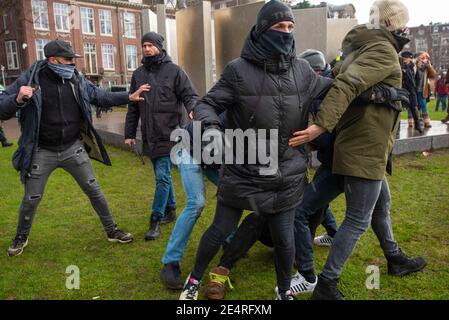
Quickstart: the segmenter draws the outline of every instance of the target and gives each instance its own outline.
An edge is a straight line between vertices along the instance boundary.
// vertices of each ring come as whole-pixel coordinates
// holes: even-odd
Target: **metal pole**
[[[5,68],[2,64],[1,66],[2,78],[3,83],[3,87],[6,89],[5,75],[4,72]]]

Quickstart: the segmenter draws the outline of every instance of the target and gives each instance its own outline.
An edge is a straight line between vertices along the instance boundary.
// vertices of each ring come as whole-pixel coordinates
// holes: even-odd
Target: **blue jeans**
[[[174,190],[171,178],[171,174],[172,164],[169,156],[161,157],[156,159],[152,159],[153,167],[155,175],[156,181],[156,190],[155,190],[152,208],[152,214],[151,219],[153,222],[161,219],[164,217],[166,208],[168,206],[172,207],[176,207],[176,204]]]
[[[342,178],[341,176],[333,175],[331,170],[327,167],[321,166],[316,173],[312,181],[307,187],[303,196],[303,202],[296,210],[294,225],[295,231],[295,261],[300,271],[308,271],[314,269],[313,241],[309,224],[309,218],[318,210],[335,199],[344,191]]]
[[[182,259],[186,247],[193,228],[205,205],[205,190],[203,174],[213,183],[217,186],[219,174],[218,170],[208,169],[203,170],[199,164],[194,164],[191,156],[185,149],[178,152],[178,158],[180,162],[178,166],[186,195],[186,206],[181,213],[176,222],[170,238],[167,245],[165,253],[162,260],[163,264],[178,262]]]
[[[443,112],[446,111],[447,107],[448,95],[442,95],[438,94],[437,97],[436,107],[435,111],[438,112],[440,103],[442,103],[442,110]]]
[[[386,178],[382,181],[368,180],[360,178],[346,176],[344,179],[344,187],[346,198],[346,216],[343,222],[340,226],[335,237],[326,262],[321,275],[330,280],[337,280],[340,276],[344,265],[351,255],[356,244],[361,236],[368,228],[370,224],[380,243],[385,255],[393,255],[399,252],[398,246],[393,236],[390,217],[390,203],[391,201],[389,187]]]
[[[322,225],[326,230],[327,234],[333,237],[337,231],[337,224],[335,218],[331,209],[327,207]]]
[[[423,92],[418,92],[418,103],[419,107],[421,110],[421,112],[427,114],[428,112],[427,105],[427,101],[425,97],[424,99],[424,95]]]

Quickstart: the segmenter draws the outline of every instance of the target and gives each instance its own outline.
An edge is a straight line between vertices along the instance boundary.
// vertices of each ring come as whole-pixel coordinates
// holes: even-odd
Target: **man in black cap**
[[[133,74],[130,91],[136,90],[140,85],[149,83],[153,89],[146,95],[146,101],[131,102],[128,106],[125,129],[125,143],[131,147],[136,144],[136,136],[137,128],[140,118],[143,144],[143,152],[152,160],[156,181],[156,188],[152,208],[152,213],[150,221],[150,228],[145,236],[145,240],[154,240],[160,236],[160,225],[176,220],[176,205],[173,185],[171,179],[171,167],[170,152],[174,144],[170,139],[171,132],[182,125],[184,120],[192,111],[197,101],[198,96],[191,82],[185,72],[173,62],[163,47],[164,38],[156,33],[150,32],[143,35],[141,42],[144,54],[142,65]]]
[[[56,40],[48,43],[44,48],[44,53],[47,59],[36,62],[31,68],[23,73],[0,97],[0,120],[11,119],[19,110],[22,133],[18,143],[19,147],[13,158],[13,164],[16,170],[20,171],[21,179],[24,184],[25,192],[19,212],[19,218],[16,236],[7,252],[10,257],[20,255],[27,244],[32,224],[38,205],[42,199],[49,176],[56,168],[61,168],[71,174],[88,197],[100,219],[107,234],[108,240],[112,242],[127,243],[133,241],[133,236],[117,228],[105,198],[96,179],[89,157],[111,166],[109,157],[92,123],[91,104],[105,108],[143,99],[140,95],[149,90],[149,85],[143,85],[131,95],[125,92],[109,93],[95,86],[76,70],[75,59],[79,57],[68,43],[61,40]]]

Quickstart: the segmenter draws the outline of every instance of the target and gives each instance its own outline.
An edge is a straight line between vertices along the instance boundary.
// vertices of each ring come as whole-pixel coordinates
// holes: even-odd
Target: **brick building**
[[[431,24],[427,26],[422,25],[418,27],[414,27],[410,28],[410,36],[411,40],[410,44],[406,46],[406,49],[415,53],[422,51],[427,51],[430,55],[432,59],[432,63],[437,71],[439,72],[448,70],[449,66],[449,23],[438,23],[436,24]]]
[[[4,73],[7,85],[11,83],[36,60],[44,58],[43,48],[46,43],[57,38],[70,42],[77,53],[84,57],[77,60],[77,69],[93,82],[106,88],[114,84],[129,84],[133,72],[140,64],[141,56],[141,15],[142,9],[150,8],[136,1],[100,0],[17,0],[11,1],[5,0],[7,7],[0,8],[0,64],[4,66]]]

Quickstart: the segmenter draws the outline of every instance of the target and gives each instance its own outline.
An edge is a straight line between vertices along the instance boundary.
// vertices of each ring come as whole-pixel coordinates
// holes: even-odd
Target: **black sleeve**
[[[140,116],[139,106],[138,102],[132,102],[128,103],[128,111],[126,115],[125,130],[125,139],[135,139],[136,137],[137,129]],[[133,75],[130,86],[130,90],[129,93],[131,94],[135,92],[136,90],[136,83],[134,75]]]
[[[194,119],[203,122],[204,127],[211,126],[221,126],[221,122],[219,115],[233,106],[235,102],[236,92],[234,85],[236,82],[236,77],[234,71],[230,65],[227,65],[220,79],[208,93],[206,96],[199,101],[194,110]]]
[[[189,113],[193,110],[197,103],[199,98],[197,93],[192,83],[186,73],[180,68],[177,76],[175,89],[177,98],[182,101],[188,113]]]

